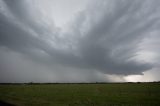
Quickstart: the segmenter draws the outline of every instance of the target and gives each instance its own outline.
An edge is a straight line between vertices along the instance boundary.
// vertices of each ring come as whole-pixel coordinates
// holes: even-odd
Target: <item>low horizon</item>
[[[145,84],[150,83],[160,83],[160,81],[151,81],[147,82],[7,82],[9,83],[5,82],[0,83],[0,85],[11,85],[9,84],[13,85],[11,84],[15,85],[19,84],[17,85],[21,84],[19,85],[23,84],[21,85],[25,84],[30,85],[34,84],[32,85],[36,84],[34,85],[43,84],[128,84],[131,83],[136,84],[140,83],[138,84],[147,83]]]

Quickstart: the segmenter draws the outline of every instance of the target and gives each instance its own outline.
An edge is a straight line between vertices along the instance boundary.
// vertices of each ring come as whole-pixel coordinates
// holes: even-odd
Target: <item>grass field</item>
[[[141,84],[135,83],[130,83],[116,84],[112,83],[110,84],[56,84],[28,85],[0,85],[0,101],[1,101],[19,106],[71,106],[160,106],[160,83],[139,83]]]

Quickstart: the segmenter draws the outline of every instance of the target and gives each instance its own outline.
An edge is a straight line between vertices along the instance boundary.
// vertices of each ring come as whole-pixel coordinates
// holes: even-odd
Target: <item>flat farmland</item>
[[[4,105],[5,103],[9,105],[22,106],[160,106],[160,83],[108,83],[106,84],[16,84],[10,84],[0,85],[0,104]]]

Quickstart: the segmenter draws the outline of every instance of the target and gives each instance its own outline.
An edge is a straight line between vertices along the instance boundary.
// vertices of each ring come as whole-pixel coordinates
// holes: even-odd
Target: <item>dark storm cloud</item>
[[[158,25],[159,17],[158,13],[159,8],[158,6],[159,2],[155,1],[146,1],[148,0],[140,1],[135,1],[137,0],[132,1],[128,0],[129,1],[116,1],[112,0],[114,1],[103,1],[95,5],[91,10],[92,10],[92,14],[88,13],[87,13],[83,16],[91,18],[88,20],[93,20],[93,21],[90,26],[91,27],[89,31],[87,33],[79,42],[81,55],[89,65],[90,66],[95,69],[100,70],[105,73],[116,74],[138,74],[141,72],[148,70],[152,68],[152,64],[142,63],[138,62],[134,60],[128,60],[133,58],[139,50],[137,49],[139,45],[138,45],[142,40],[144,38],[148,36],[147,33],[148,33],[154,29],[154,27]],[[87,21],[87,18],[82,18],[84,23]],[[96,20],[95,16],[96,17],[100,18],[100,20]],[[109,14],[107,10],[108,8],[111,12]],[[101,14],[101,17],[95,15]],[[77,29],[80,29],[78,25]],[[98,9],[93,9],[97,7]],[[90,15],[94,17],[89,17]],[[112,5],[113,3],[113,6],[109,6]],[[80,24],[82,23],[77,23]]]
[[[146,37],[153,36],[148,33],[159,30],[160,14],[159,16],[160,7],[159,9],[160,2],[156,0],[102,0],[98,1],[94,0],[85,10],[76,14],[74,20],[68,24],[68,28],[66,32],[60,31],[63,30],[54,25],[50,25],[49,17],[45,17],[41,12],[44,8],[36,8],[36,4],[32,1],[22,0],[24,1],[12,0],[0,0],[0,46],[9,49],[9,52],[13,51],[19,54],[26,56],[28,60],[23,60],[29,62],[30,60],[34,61],[35,67],[32,64],[32,68],[22,67],[21,71],[26,70],[39,70],[35,68],[39,64],[40,67],[48,67],[46,73],[50,73],[63,76],[65,81],[65,77],[70,78],[76,76],[79,81],[85,74],[86,78],[85,81],[94,81],[99,80],[104,81],[103,73],[106,74],[119,74],[123,75],[140,74],[145,71],[152,69],[152,68],[156,66],[148,62],[137,60],[138,55],[137,53],[142,50],[138,48]],[[5,56],[12,54],[8,53],[5,54],[6,50],[0,48],[0,50],[4,56],[0,62],[4,64]],[[19,67],[21,63],[17,63],[19,64],[14,64],[15,67]],[[153,39],[159,39],[159,36],[154,36]],[[12,58],[14,59],[21,60],[21,57]],[[5,70],[5,64],[2,69],[0,65],[1,70]],[[103,74],[99,76],[96,72]],[[156,51],[157,54],[160,51]],[[156,45],[152,43],[153,46]],[[37,76],[42,76],[38,74]],[[69,70],[71,71],[64,71]],[[91,78],[94,77],[95,79]]]

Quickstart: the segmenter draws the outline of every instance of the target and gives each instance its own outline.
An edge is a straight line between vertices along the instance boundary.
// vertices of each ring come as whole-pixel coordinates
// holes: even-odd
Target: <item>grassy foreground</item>
[[[13,104],[17,106],[70,106],[160,106],[160,83],[144,83],[138,84],[128,83],[124,83],[122,84],[56,84],[28,85],[0,85],[0,101]]]

